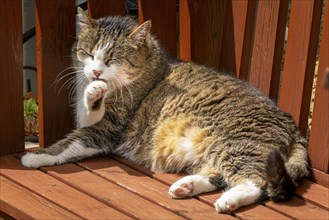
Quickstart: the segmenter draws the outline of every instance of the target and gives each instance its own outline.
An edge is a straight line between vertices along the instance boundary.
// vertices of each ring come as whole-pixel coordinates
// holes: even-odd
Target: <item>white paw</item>
[[[183,198],[191,196],[193,196],[194,187],[194,183],[193,182],[181,183],[175,182],[169,189],[168,194],[173,198]]]
[[[99,80],[91,82],[88,86],[87,85],[84,95],[85,93],[85,101],[88,106],[92,105],[93,103],[103,97],[104,95],[108,89],[108,87],[106,83],[102,81]]]
[[[231,199],[225,196],[221,196],[214,204],[215,208],[218,213],[222,212],[223,213],[228,213],[233,211],[239,208],[240,207],[237,200],[236,202],[234,198],[231,198]]]
[[[55,157],[47,154],[42,154],[26,153],[21,159],[22,164],[26,167],[38,168],[42,166],[46,166],[55,165],[56,163]]]

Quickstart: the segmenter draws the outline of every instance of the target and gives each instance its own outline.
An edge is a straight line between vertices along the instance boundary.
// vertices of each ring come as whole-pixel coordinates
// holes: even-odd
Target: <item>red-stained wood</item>
[[[71,48],[75,38],[75,0],[49,0],[51,1],[35,0],[36,16],[36,36],[37,58],[38,80],[39,122],[40,146],[45,147],[50,145],[60,139],[73,128],[72,106],[69,101],[68,79],[75,76],[67,74],[71,71],[64,71],[61,76],[68,75],[62,80],[56,82],[56,78],[60,72],[70,66]]]
[[[329,172],[329,116],[328,118],[329,110],[329,93],[328,89],[323,88],[323,83],[325,79],[326,68],[329,68],[329,7],[328,2],[325,6],[325,12],[324,19],[320,49],[319,64],[317,78],[316,95],[315,93],[314,105],[310,138],[309,147],[309,156],[313,167],[319,170],[328,174]]]
[[[312,169],[313,173],[313,175],[309,178],[311,181],[323,186],[327,188],[329,188],[329,174],[327,174],[323,172],[316,169]]]
[[[24,151],[24,133],[23,110],[23,57],[22,34],[22,0],[3,0],[0,5],[0,40],[1,44],[0,49],[0,107],[0,155],[4,155]]]
[[[126,13],[126,11],[125,0],[108,0],[104,1],[94,0],[88,0],[88,13],[91,17],[96,19],[101,17],[110,16],[121,15],[125,15]]]
[[[288,11],[288,0],[276,1],[278,0],[271,0],[267,1],[259,1],[258,4],[257,16],[256,21],[251,65],[250,69],[249,82],[261,90],[265,94],[271,98],[276,100],[278,95],[278,90],[280,77],[282,56],[283,51],[287,17]]]
[[[252,36],[253,31],[254,27],[254,23],[256,4],[256,0],[247,0],[243,1],[227,1],[225,12],[224,23],[224,32],[221,44],[221,48],[219,64],[219,68],[231,73],[235,74],[238,78],[246,80],[248,76],[250,57],[251,52]]]
[[[323,209],[320,207],[314,205],[296,197],[293,197],[292,199],[287,202],[278,202],[278,203],[270,201],[266,202],[265,205],[275,211],[289,216],[290,217],[296,219],[327,219],[329,218],[329,214],[328,210]]]
[[[320,25],[322,9],[322,1],[306,1],[292,0],[291,9],[287,44],[284,64],[284,68],[280,93],[279,104],[280,108],[292,114],[296,123],[297,123],[302,134],[306,134],[309,109],[314,72],[315,62],[318,43]]]
[[[304,200],[308,201],[314,204],[319,205],[324,208],[329,210],[329,189],[320,185],[316,184],[313,183],[307,180],[303,180],[302,184],[296,189],[296,194],[297,194],[304,198]]]
[[[27,189],[37,195],[46,198],[53,203],[71,212],[81,218],[94,219],[106,219],[110,216],[117,219],[131,219],[131,218],[95,199],[90,197],[79,191],[46,174],[39,171],[40,170],[26,168],[22,166],[19,160],[12,157],[0,157],[0,171],[1,175],[18,184],[23,185]]]
[[[0,175],[0,183],[1,181],[0,190],[0,209],[17,219],[81,219],[81,218],[51,202],[13,182],[6,178]]]
[[[177,48],[176,17],[176,0],[156,0],[158,1],[150,0],[138,0],[138,19],[140,24],[148,20],[152,20],[152,27],[151,31],[156,37],[164,48],[173,56],[176,57],[177,55]]]
[[[223,1],[211,0],[207,1],[197,0],[180,0],[180,58],[184,60],[192,60],[196,62],[217,68],[220,68],[220,58],[221,44],[223,36],[225,12],[227,1]]]
[[[258,205],[254,205],[244,208],[240,209],[236,212],[234,212],[234,215],[242,219],[280,219],[291,219],[286,216],[273,211],[266,207]],[[153,172],[143,167],[125,159],[117,157],[113,158],[123,164],[124,164],[157,180],[169,186],[170,186],[176,181],[185,176],[181,174],[171,174],[165,173]],[[209,193],[203,194],[196,196],[199,200],[211,206],[217,201],[222,194],[221,192],[213,192]]]
[[[183,219],[183,218],[151,202],[147,200],[104,179],[74,164],[67,164],[59,166],[41,168],[52,176],[60,180],[76,189],[97,199],[131,217],[136,219]],[[144,212],[140,211],[144,209]]]
[[[210,219],[214,218],[231,219],[236,219],[230,215],[218,214],[216,213],[214,207],[205,204],[195,199],[179,200],[175,200],[169,197],[167,192],[168,190],[168,186],[141,173],[109,158],[100,158],[97,160],[90,160],[84,161],[79,164],[97,174],[139,195],[153,202],[170,210],[183,217],[197,219]]]
[[[190,61],[191,59],[191,20],[189,11],[188,6],[188,0],[180,0],[179,3],[179,21],[180,19],[179,26],[180,38],[179,45],[180,43],[179,50],[180,48],[179,54],[179,58],[185,61]]]

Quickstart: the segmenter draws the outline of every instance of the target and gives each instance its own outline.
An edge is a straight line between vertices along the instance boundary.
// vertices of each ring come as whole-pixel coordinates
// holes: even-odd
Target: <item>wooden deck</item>
[[[220,192],[205,194],[194,198],[178,200],[171,199],[167,193],[168,187],[181,176],[173,174],[154,173],[140,166],[119,158],[99,157],[83,161],[79,163],[33,169],[25,168],[21,164],[18,156],[5,156],[0,158],[0,218],[9,219],[13,217],[19,219],[329,219],[329,189],[306,180],[302,184],[297,190],[293,199],[285,203],[274,203],[270,201],[266,201],[260,204],[242,208],[231,214],[216,214],[213,204],[220,195]]]

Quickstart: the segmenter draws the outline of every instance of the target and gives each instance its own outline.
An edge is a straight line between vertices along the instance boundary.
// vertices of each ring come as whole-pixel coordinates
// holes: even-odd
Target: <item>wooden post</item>
[[[263,93],[275,100],[277,99],[280,78],[282,57],[283,53],[287,19],[288,9],[288,0],[283,0],[279,1],[275,0],[270,0],[266,1],[259,1],[258,6],[256,23],[252,53],[252,58],[249,77],[249,81],[255,86],[262,90]]]
[[[151,32],[155,35],[162,45],[172,56],[177,57],[177,48],[176,17],[176,0],[156,0],[158,1],[150,0],[138,0],[138,12],[139,20],[138,18],[140,24],[148,20],[152,20],[152,27]]]
[[[60,139],[73,128],[73,121],[72,108],[69,99],[69,89],[64,84],[75,75],[69,75],[69,70],[62,72],[63,80],[56,82],[56,78],[61,71],[70,66],[71,47],[75,39],[75,0],[35,0],[36,16],[36,37],[37,55],[39,107],[39,120],[40,146],[45,147],[50,145]]]
[[[329,116],[328,118],[329,110],[329,91],[323,87],[323,82],[325,78],[325,69],[329,67],[329,5],[326,4],[325,12],[320,49],[319,63],[317,79],[315,99],[314,100],[314,107],[312,121],[311,131],[310,135],[309,152],[310,159],[313,167],[325,173],[329,173]]]
[[[0,4],[0,40],[1,44],[0,49],[0,156],[3,155],[24,151],[24,133],[23,110],[23,58],[22,35],[22,0],[3,0]]]
[[[293,0],[291,6],[289,30],[284,65],[284,69],[282,77],[282,81],[279,100],[279,104],[280,108],[292,114],[296,123],[298,124],[302,134],[306,135],[311,94],[314,72],[316,55],[317,51],[319,34],[323,0],[313,1],[305,1]]]
[[[208,0],[209,1],[195,0],[180,0],[180,58],[184,60],[192,60],[202,64],[219,68],[220,66],[219,62],[220,58],[221,45],[223,33],[225,10],[227,1]]]
[[[101,17],[117,15],[125,15],[126,13],[125,0],[101,0],[103,1],[95,0],[88,0],[88,13],[91,17],[96,19]]]
[[[251,59],[251,49],[254,26],[255,13],[256,7],[256,0],[244,0],[242,1],[228,1],[226,7],[224,21],[224,28],[222,41],[221,46],[220,58],[219,63],[219,68],[227,72],[234,73],[238,78],[242,79],[247,80],[248,76],[250,59]]]

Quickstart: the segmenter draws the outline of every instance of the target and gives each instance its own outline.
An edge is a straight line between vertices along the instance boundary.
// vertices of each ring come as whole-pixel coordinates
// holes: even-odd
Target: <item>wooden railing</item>
[[[310,0],[306,1],[294,0],[289,1],[285,0],[226,0],[180,0],[178,8],[175,0],[138,0],[139,23],[152,18],[152,31],[170,54],[186,61],[190,60],[233,73],[238,77],[251,83],[277,102],[282,109],[292,114],[303,135],[309,134],[309,154],[315,174],[315,180],[328,187],[329,155],[329,91],[322,88],[325,72],[325,68],[329,66],[329,2],[322,0]],[[46,147],[60,139],[73,128],[72,110],[69,104],[68,91],[62,92],[58,95],[51,86],[59,72],[70,65],[70,51],[76,35],[75,24],[76,15],[75,0],[35,0],[36,20],[36,39],[37,55],[40,147]],[[0,4],[0,95],[0,155],[4,155],[24,151],[23,111],[22,28],[22,0],[2,0]],[[89,14],[94,18],[111,15],[125,15],[125,0],[88,0]],[[316,78],[316,86],[311,130],[308,132],[308,122],[312,90],[312,83]],[[319,66],[315,72],[316,62]],[[318,76],[313,78],[316,71]]]

